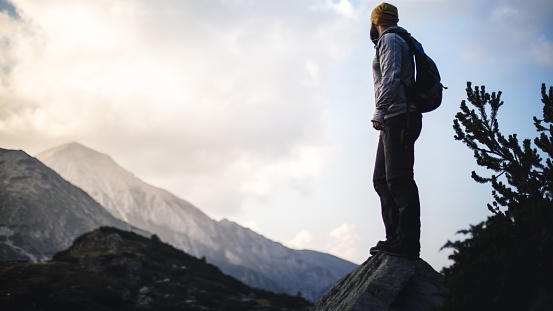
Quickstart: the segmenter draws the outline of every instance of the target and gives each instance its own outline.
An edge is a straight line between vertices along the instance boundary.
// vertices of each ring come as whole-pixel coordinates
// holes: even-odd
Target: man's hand
[[[377,121],[372,121],[373,125],[373,128],[377,130],[383,130],[385,129],[384,124],[381,123]]]

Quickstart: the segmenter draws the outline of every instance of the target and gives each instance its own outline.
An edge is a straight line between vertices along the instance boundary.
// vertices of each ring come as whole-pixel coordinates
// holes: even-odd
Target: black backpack
[[[442,85],[440,75],[437,67],[434,61],[425,53],[421,44],[407,32],[397,29],[391,29],[387,32],[399,34],[405,40],[409,47],[410,51],[414,56],[416,73],[415,76],[415,83],[410,86],[406,86],[402,80],[402,83],[406,89],[407,95],[410,102],[414,103],[418,111],[422,113],[433,111],[440,106],[442,99],[442,91],[447,88]]]

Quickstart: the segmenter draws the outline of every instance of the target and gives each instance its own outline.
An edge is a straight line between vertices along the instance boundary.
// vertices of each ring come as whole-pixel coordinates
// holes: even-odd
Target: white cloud
[[[288,247],[296,249],[305,249],[310,247],[312,240],[313,242],[313,237],[312,233],[308,230],[303,230],[300,232],[289,241],[285,243]]]
[[[345,223],[332,230],[328,235],[328,241],[325,247],[328,252],[329,253],[337,256],[351,261],[355,261],[360,258],[359,249],[355,243],[362,237],[357,233],[356,226],[353,224],[349,224]]]
[[[345,17],[349,18],[354,16],[355,12],[355,11],[351,3],[347,0],[338,0],[337,2],[333,0],[326,0],[326,5],[337,13]]]
[[[537,64],[546,66],[553,67],[553,42],[547,40],[547,38],[543,35],[538,35],[535,39],[531,47],[531,57]]]
[[[519,10],[509,7],[498,7],[492,10],[491,17],[492,20],[497,22],[501,22],[505,20],[511,20],[515,17],[519,15]]]
[[[305,63],[305,68],[310,75],[314,78],[316,79],[319,77],[320,69],[318,65],[313,61],[309,59]]]
[[[274,192],[275,180],[289,183],[294,181],[298,181],[305,177],[315,177],[320,170],[324,162],[325,153],[321,146],[311,146],[303,145],[291,150],[289,157],[270,163],[259,163],[258,159],[248,156],[244,156],[234,164],[239,171],[244,171],[253,170],[250,175],[251,179],[243,182],[240,186],[239,190],[243,193],[248,193],[255,194],[260,197],[264,197]]]
[[[484,66],[494,66],[484,70],[488,72],[496,72],[515,67],[526,68],[535,64],[550,66],[551,60],[550,46],[551,42],[548,38],[551,34],[551,22],[550,13],[553,8],[553,2],[534,0],[523,2],[510,0],[506,1],[491,1],[484,3],[476,1],[467,1],[465,10],[469,7],[471,14],[465,14],[464,18],[457,21],[463,26],[455,36],[461,44],[457,49],[461,59],[473,64],[480,69]],[[449,53],[455,50],[450,48]]]
[[[335,66],[355,45],[352,35],[342,35],[347,23],[340,15],[323,13],[297,1],[273,2],[238,2],[216,1],[211,3],[159,1],[92,1],[78,0],[61,5],[56,1],[14,0],[21,20],[0,14],[0,33],[2,40],[0,62],[2,69],[0,94],[7,102],[0,110],[0,143],[18,148],[39,141],[42,150],[64,142],[77,141],[114,156],[122,165],[147,181],[165,187],[210,212],[224,216],[236,210],[246,195],[268,196],[282,183],[302,183],[317,175],[323,165],[328,148],[325,138],[327,99],[325,79]],[[335,8],[347,16],[349,1],[340,1]]]

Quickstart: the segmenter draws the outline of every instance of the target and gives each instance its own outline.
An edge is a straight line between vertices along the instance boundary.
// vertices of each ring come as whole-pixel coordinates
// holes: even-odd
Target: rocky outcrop
[[[367,261],[336,283],[316,304],[310,311],[333,311],[337,310],[360,311],[426,311],[442,305],[444,299],[443,295],[446,291],[444,276],[437,272],[427,263],[421,259],[414,260],[386,255],[383,252],[371,257]]]

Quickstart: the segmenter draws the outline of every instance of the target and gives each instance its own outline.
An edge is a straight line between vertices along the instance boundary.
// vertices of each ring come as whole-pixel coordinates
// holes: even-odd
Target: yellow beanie
[[[371,16],[371,22],[376,25],[388,27],[397,25],[398,21],[399,21],[397,8],[393,5],[388,3],[383,3],[379,5],[372,11]]]

